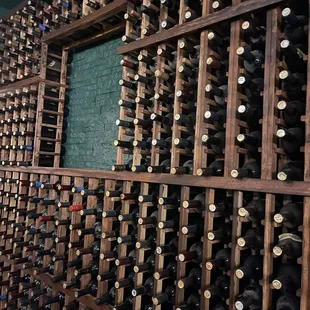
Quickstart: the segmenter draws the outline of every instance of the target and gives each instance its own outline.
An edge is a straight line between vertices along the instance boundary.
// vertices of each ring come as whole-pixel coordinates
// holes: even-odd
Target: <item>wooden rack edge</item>
[[[49,43],[57,43],[58,40],[61,40],[71,35],[75,31],[82,30],[95,23],[101,21],[114,15],[121,12],[124,8],[125,10],[128,0],[116,0],[111,3],[95,11],[91,14],[71,23],[73,24],[66,25],[62,27],[58,30],[53,31],[50,33],[42,37],[42,42]]]
[[[181,25],[178,25],[168,30],[159,32],[155,34],[122,46],[117,48],[117,54],[124,54],[129,53],[133,51],[142,49],[152,45],[158,44],[167,40],[175,39],[181,36],[185,36],[190,34],[196,31],[202,30],[207,27],[221,22],[239,17],[239,16],[262,8],[280,3],[285,0],[249,0],[237,5],[228,7],[224,9],[206,16],[200,17],[190,22],[185,23]]]
[[[7,91],[14,90],[28,86],[33,84],[37,84],[41,82],[45,83],[52,86],[59,87],[69,88],[69,86],[67,85],[61,84],[54,81],[43,79],[38,75],[36,76],[19,81],[9,84],[3,86],[2,87],[0,83],[0,94]]]
[[[81,169],[61,168],[39,167],[0,167],[0,171],[7,171],[21,173],[67,176],[74,177],[99,178],[110,180],[131,181],[150,183],[167,184],[194,187],[200,187],[216,189],[227,189],[241,191],[250,191],[275,194],[286,194],[306,196],[310,196],[310,182],[303,182],[299,181],[291,182],[284,182],[276,180],[248,179],[236,179],[228,177],[205,177],[186,175],[157,174],[124,172],[118,172],[103,170],[89,170]]]

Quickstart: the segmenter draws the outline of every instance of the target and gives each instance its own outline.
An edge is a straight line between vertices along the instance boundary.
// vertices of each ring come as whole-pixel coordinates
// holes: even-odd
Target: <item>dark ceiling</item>
[[[23,1],[24,0],[0,0],[0,7],[3,7],[7,9],[11,9],[13,8]]]

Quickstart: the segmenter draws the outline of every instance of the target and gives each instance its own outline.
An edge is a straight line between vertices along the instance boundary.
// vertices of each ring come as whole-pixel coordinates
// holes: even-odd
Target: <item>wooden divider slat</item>
[[[202,268],[201,291],[201,297],[200,302],[202,309],[209,309],[210,305],[210,299],[206,299],[203,294],[205,289],[211,284],[211,272],[206,269],[206,262],[212,258],[212,243],[207,241],[205,237],[209,231],[213,230],[213,215],[209,211],[209,204],[214,203],[215,193],[214,189],[206,189],[205,195],[204,218],[204,235],[203,233],[204,240],[203,245],[202,264]]]
[[[182,233],[181,230],[183,226],[187,226],[188,224],[188,215],[189,215],[186,209],[182,207],[182,205],[183,201],[188,200],[190,195],[190,188],[188,187],[182,186],[181,191],[180,198],[180,202],[179,225],[179,231],[178,250],[178,254],[180,254],[189,250],[187,247],[187,236]],[[178,260],[177,265],[176,279],[176,283],[180,280],[185,277],[186,267],[186,262],[182,262]],[[176,293],[175,302],[177,306],[182,304],[184,300],[185,294],[183,289],[178,288],[178,286],[176,286]]]
[[[124,290],[125,289],[121,288],[116,290],[116,294],[115,301],[116,305],[117,305],[121,304],[124,300]],[[126,244],[119,244],[118,247],[118,258],[124,257],[127,256],[127,246],[129,246],[125,243]],[[126,200],[122,200],[122,205],[121,214],[128,214],[130,211],[130,201]],[[119,266],[117,269],[117,280],[120,280],[125,278],[125,272],[126,266]],[[128,233],[128,224],[125,222],[121,222],[120,225],[120,236],[126,236]],[[123,192],[125,193],[129,193],[131,192],[132,182],[127,182],[126,180],[123,184]]]
[[[166,221],[167,211],[164,205],[158,204],[157,207],[158,211],[158,215],[157,222]],[[162,255],[157,255],[156,253],[155,260],[155,266],[154,271],[157,272],[163,270],[164,266],[164,256]],[[156,238],[156,248],[165,244],[165,232],[161,229],[157,229]],[[154,296],[156,296],[162,292],[162,286],[163,288],[162,282],[164,281],[160,280],[154,279],[154,288],[153,292]],[[168,186],[162,183],[159,187],[159,191],[158,196],[159,198],[168,196]],[[161,309],[161,305],[157,306],[153,304],[153,310],[159,310]]]
[[[102,221],[102,233],[107,232],[112,230],[113,226],[113,220],[110,218],[103,218]],[[109,211],[114,209],[114,203],[112,199],[106,195],[104,196],[103,207],[103,211]],[[98,298],[102,296],[107,293],[108,293],[108,286],[106,281],[101,281],[103,282],[98,282],[98,289],[97,296]],[[100,251],[101,253],[105,253],[112,250],[111,247],[111,241],[107,239],[102,238],[101,241]],[[109,261],[107,260],[100,259],[99,264],[99,274],[109,271],[111,265]],[[116,182],[112,180],[105,180],[105,191],[113,191],[115,190]]]

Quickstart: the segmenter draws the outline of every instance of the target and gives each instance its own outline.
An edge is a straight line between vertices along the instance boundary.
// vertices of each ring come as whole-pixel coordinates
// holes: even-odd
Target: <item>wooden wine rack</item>
[[[124,55],[124,61],[135,63],[137,68],[123,67],[123,79],[131,78],[137,73],[143,77],[149,77],[150,73],[144,61],[138,60],[140,55],[146,58],[155,53],[153,69],[167,73],[165,57],[158,53],[158,49],[176,53],[176,68],[174,84],[172,111],[168,111],[162,101],[155,98],[151,109],[147,109],[138,101],[134,110],[120,106],[120,120],[130,121],[136,119],[147,122],[152,112],[161,115],[173,112],[172,141],[181,136],[185,129],[174,119],[177,113],[186,113],[186,104],[178,99],[177,93],[184,85],[183,78],[178,69],[186,55],[180,47],[181,42],[200,42],[197,88],[195,135],[193,152],[187,159],[193,159],[193,175],[147,174],[145,165],[158,166],[164,158],[170,158],[172,169],[180,168],[185,160],[181,157],[186,155],[172,144],[171,150],[154,146],[147,148],[133,147],[132,154],[125,148],[117,148],[116,165],[126,164],[132,155],[132,165],[138,173],[55,168],[59,166],[60,159],[62,116],[57,126],[56,148],[54,154],[40,154],[55,157],[54,168],[28,167],[24,168],[0,167],[0,175],[5,178],[32,181],[38,179],[42,182],[48,178],[50,183],[55,184],[59,179],[63,185],[85,186],[89,189],[95,189],[102,183],[106,192],[121,188],[123,193],[146,195],[156,192],[154,202],[137,202],[139,218],[149,216],[154,206],[158,213],[158,223],[168,220],[171,207],[157,203],[158,199],[176,193],[180,198],[175,212],[179,221],[176,231],[156,228],[155,247],[165,245],[169,240],[166,235],[172,232],[178,237],[177,256],[189,250],[192,241],[181,230],[188,225],[194,213],[182,207],[183,201],[192,199],[198,189],[205,197],[203,216],[203,250],[201,266],[200,309],[212,309],[210,300],[204,297],[203,291],[213,283],[210,271],[206,269],[206,262],[215,257],[215,243],[207,239],[208,232],[216,229],[217,215],[210,212],[209,205],[216,202],[219,195],[232,201],[232,214],[225,216],[225,222],[232,222],[231,243],[222,246],[231,248],[231,268],[227,274],[230,278],[230,294],[226,301],[227,309],[233,310],[243,283],[234,274],[242,262],[243,254],[236,240],[243,235],[246,222],[239,217],[238,209],[242,207],[244,198],[250,191],[265,201],[265,216],[261,223],[264,231],[264,247],[260,252],[264,262],[263,277],[259,283],[263,288],[262,310],[273,310],[276,297],[270,285],[274,277],[274,265],[280,263],[273,258],[272,247],[276,244],[279,232],[285,232],[285,228],[277,227],[273,220],[277,200],[286,201],[289,196],[303,196],[303,225],[297,229],[303,234],[303,253],[296,261],[301,267],[301,288],[295,293],[300,299],[300,310],[308,310],[310,306],[309,288],[310,264],[310,217],[309,213],[310,201],[310,125],[310,64],[307,62],[306,111],[302,119],[305,124],[305,144],[301,151],[304,155],[304,181],[284,182],[276,180],[276,174],[289,160],[274,137],[277,130],[283,126],[282,115],[277,109],[277,102],[286,96],[278,76],[285,60],[280,51],[283,27],[281,19],[281,10],[287,3],[282,0],[233,0],[231,6],[217,12],[212,11],[211,0],[203,0],[201,15],[191,21],[185,22],[184,13],[190,2],[181,0],[176,25],[167,30],[162,28],[161,22],[170,16],[163,4],[154,8],[150,0],[142,0],[143,5],[159,11],[158,28],[155,34],[147,35],[150,28],[150,17],[144,13],[140,14],[135,1],[116,0],[82,19],[53,32],[43,37],[42,52],[42,64],[40,77],[29,79],[29,85],[38,85],[39,89],[34,158],[34,165],[39,164],[42,118],[45,91],[48,86],[59,88],[59,108],[56,115],[63,116],[65,92],[67,88],[66,75],[68,51],[75,47],[89,44],[125,30],[124,41],[134,41],[119,48],[118,52]],[[262,134],[262,145],[259,151],[261,158],[261,175],[259,179],[232,179],[231,170],[239,168],[251,158],[246,150],[236,145],[235,138],[240,133],[248,133],[249,129],[237,113],[237,108],[245,97],[238,87],[237,78],[244,71],[235,51],[245,44],[241,27],[242,22],[252,14],[264,16],[265,37],[264,88],[262,93],[263,115],[261,120]],[[225,149],[222,155],[217,155],[201,144],[201,135],[214,131],[214,126],[204,123],[204,113],[213,108],[214,102],[206,95],[205,86],[212,81],[211,69],[205,60],[212,54],[208,34],[212,31],[219,31],[222,25],[229,32],[228,61],[228,84]],[[22,238],[27,242],[29,237],[21,231],[12,229],[11,223],[40,226],[40,219],[30,220],[25,211],[35,210],[39,212],[45,209],[41,204],[25,203],[10,194],[44,196],[51,200],[59,196],[60,202],[70,201],[73,206],[83,202],[80,192],[72,194],[69,190],[60,191],[28,188],[20,184],[0,183],[1,203],[9,207],[1,210],[1,218],[5,218],[0,233],[3,237],[0,244],[13,253],[0,257],[5,266],[11,266],[11,271],[2,271],[2,281],[7,280],[11,273],[19,269],[22,264],[14,264],[14,256],[23,251],[23,258],[28,255],[24,247],[13,248],[9,238]],[[29,273],[32,279],[41,280],[42,289],[46,284],[51,287],[54,295],[59,292],[65,294],[65,306],[77,299],[80,309],[111,309],[115,305],[122,305],[131,292],[123,288],[116,290],[114,302],[100,306],[95,305],[95,298],[91,295],[75,298],[76,289],[65,289],[61,284],[74,278],[74,269],[66,267],[64,260],[55,261],[53,272],[37,275],[36,267],[21,271],[21,275]],[[66,256],[69,262],[77,258],[76,247],[68,248],[69,243],[78,243],[81,248],[87,248],[94,242],[94,237],[88,234],[83,240],[75,230],[67,231],[68,225],[55,227],[54,222],[48,222],[45,229],[49,232],[57,230],[56,256]],[[59,81],[50,81],[47,77],[47,62],[48,48],[61,47],[61,68]],[[178,287],[177,283],[188,274],[187,264],[177,259],[177,270],[174,284],[176,291],[175,308],[183,304],[187,297],[187,292]],[[132,201],[103,195],[103,211],[120,210],[120,214],[128,214]],[[197,177],[197,169],[204,168],[218,158],[224,158],[224,177]],[[47,215],[52,215],[58,209],[60,219],[66,221],[70,215],[70,225],[82,224],[82,215],[52,204],[47,206]],[[150,92],[144,83],[138,82],[136,91],[129,91],[122,86],[121,100],[147,99]],[[100,238],[100,255],[113,251],[115,239]],[[166,129],[155,121],[152,126],[152,140],[165,137]],[[167,86],[160,76],[156,76],[154,86],[155,94],[166,95]],[[134,246],[137,265],[145,262],[149,249]],[[112,269],[115,261],[99,258],[99,275]],[[136,238],[138,242],[148,240],[148,226],[137,225]],[[143,126],[136,124],[130,138],[141,141],[146,135]],[[164,255],[156,255],[154,272],[162,271],[168,261]],[[125,243],[117,247],[117,259],[127,257],[132,247]],[[164,280],[154,280],[153,298],[162,293],[165,286]],[[108,281],[98,281],[97,298],[109,292]],[[148,275],[139,272],[134,275],[134,288],[141,287]],[[115,222],[110,217],[102,220],[102,232],[113,230]],[[121,281],[128,276],[128,266],[118,266],[116,280]],[[145,298],[138,295],[127,309],[141,309]],[[84,204],[87,209],[95,209],[97,204],[95,196],[89,196]],[[138,27],[129,20],[122,21],[121,14],[125,11],[137,18]],[[120,222],[120,236],[127,236],[129,229],[128,222]],[[85,228],[90,228],[96,221],[95,216],[87,216],[85,222]],[[128,131],[120,127],[117,139],[124,142]],[[83,254],[82,267],[88,266],[93,256]],[[80,288],[86,287],[90,279],[89,275],[82,275]],[[0,308],[8,308],[12,300],[0,301]],[[48,266],[51,257],[45,256],[42,267]],[[109,25],[108,21],[112,16],[117,21],[117,25]],[[51,239],[46,239],[44,244],[47,249],[52,245]],[[132,193],[132,185],[138,185],[139,193]],[[93,33],[94,29],[99,29],[104,25],[106,30]],[[152,305],[153,310],[161,310],[161,306]],[[24,82],[13,87],[23,87],[28,82]],[[11,153],[4,155],[14,161]],[[310,35],[308,30],[308,47],[310,47]],[[40,244],[37,236],[33,243]],[[6,288],[2,287],[2,294],[6,294]],[[9,90],[7,85],[0,92]],[[59,275],[59,282],[53,283]],[[57,310],[57,304],[51,308]]]
[[[204,236],[214,228],[213,224],[216,214],[211,214],[208,207],[213,202],[221,190],[216,181],[206,179],[193,185],[194,176],[184,176],[180,182],[180,177],[171,175],[161,175],[159,179],[152,179],[148,173],[137,174],[96,170],[33,168],[11,168],[3,169],[1,173],[5,178],[24,180],[28,181],[38,179],[42,182],[48,178],[51,184],[55,184],[60,179],[62,185],[83,186],[87,185],[89,189],[97,187],[99,183],[104,185],[105,190],[113,191],[121,185],[123,193],[130,193],[133,183],[141,186],[138,195],[145,195],[150,193],[150,188],[157,193],[155,201],[161,197],[167,197],[171,188],[180,195],[180,210],[178,254],[189,250],[188,245],[189,239],[181,231],[182,227],[187,225],[189,217],[194,214],[187,209],[182,208],[182,202],[189,199],[199,187],[205,194],[204,229]],[[258,180],[250,187],[245,180],[229,184],[225,187],[227,195],[233,195],[234,211],[242,206],[242,195],[250,191],[259,192],[265,197],[266,208],[265,227],[265,246],[263,251],[264,263],[264,276],[260,283],[263,287],[263,309],[270,309],[272,300],[272,292],[270,285],[272,278],[272,247],[277,241],[272,239],[274,227],[271,220],[275,201],[275,195],[286,194],[305,196],[304,201],[304,207],[306,212],[309,190],[308,182],[295,182],[290,185],[291,189],[288,193],[286,186],[281,185],[267,188],[265,180]],[[63,281],[72,279],[74,269],[65,267],[64,263],[62,260],[55,262],[54,271],[41,275],[36,275],[35,268],[29,270],[22,271],[22,275],[30,272],[34,279],[41,280],[42,285],[50,285],[53,289],[54,293],[61,292],[65,294],[67,303],[71,302],[74,298],[75,289],[64,289],[62,285]],[[22,195],[31,195],[36,194],[40,197],[46,196],[48,200],[58,198],[60,202],[71,201],[71,205],[79,205],[82,201],[81,193],[72,193],[68,190],[64,190],[57,194],[55,190],[36,189],[14,184],[1,183],[1,191]],[[44,206],[21,201],[13,197],[7,198],[2,194],[2,204],[9,205],[14,209],[7,211],[2,210],[1,217],[11,219],[18,223],[22,223],[26,220],[26,227],[32,223],[38,229],[42,223],[38,219],[34,221],[27,218],[24,214],[24,209],[42,211]],[[237,214],[231,216],[233,227],[231,246],[232,253],[232,264],[230,272],[231,282],[230,298],[227,302],[230,309],[234,309],[233,303],[239,294],[237,281],[234,272],[239,267],[240,250],[236,244],[236,240],[241,234],[242,225]],[[68,249],[68,262],[76,258],[76,248],[67,249],[68,242],[82,242],[80,247],[85,248],[89,247],[93,241],[93,236],[86,237],[82,240],[74,229],[68,236],[67,225],[57,227],[57,236],[60,240],[56,245],[56,256],[65,254]],[[308,285],[309,259],[309,251],[307,251],[307,241],[304,236],[303,243],[303,256],[297,261],[302,267],[301,289],[297,293],[301,298],[301,304],[300,309],[307,309],[310,300],[305,292]],[[205,290],[211,282],[209,271],[205,269],[205,263],[212,257],[213,242],[204,237],[203,241],[202,274],[201,293]],[[58,210],[59,220],[67,220],[69,213],[71,217],[71,224],[81,224],[81,217],[78,212],[68,212],[68,208],[59,208],[55,205],[48,205],[46,215],[51,215]],[[103,205],[103,211],[115,210],[120,204],[119,197],[112,198],[105,195],[102,199]],[[88,295],[77,299],[81,305],[85,305],[95,309],[110,309],[108,305],[100,306],[95,306],[93,297]],[[30,238],[21,231],[14,231],[10,225],[2,225],[1,231],[7,235],[24,238],[26,242]],[[99,258],[99,275],[112,268],[114,261],[104,260]],[[157,229],[156,246],[165,245],[165,237],[169,230]],[[106,253],[112,250],[111,245],[113,239],[101,239],[100,253]],[[171,212],[168,207],[158,204],[158,222],[165,221],[167,212]],[[148,209],[152,204],[143,202],[139,206],[139,217],[151,216]],[[184,277],[186,264],[179,261],[176,277],[176,282]],[[156,254],[154,273],[163,269],[164,257]],[[113,226],[113,218],[105,218],[102,222],[102,232],[109,231]],[[8,255],[1,255],[1,260],[16,270],[22,266],[13,264],[14,260]],[[84,207],[88,209],[96,208],[97,203],[95,196],[89,196]],[[107,290],[107,282],[98,282],[97,297],[101,297]],[[176,288],[176,305],[181,305],[184,300],[184,290]],[[137,241],[146,240],[146,228],[142,225],[138,228]],[[136,249],[137,260],[136,265],[145,261],[143,256],[148,249]],[[118,251],[118,258],[122,258],[128,255],[127,244],[122,244]],[[121,205],[121,214],[128,214],[130,200],[122,200]],[[128,295],[124,296],[122,290],[117,291],[115,304],[122,304]],[[154,296],[162,292],[162,280],[155,281]],[[117,281],[124,278],[125,266],[119,266],[117,270]],[[85,229],[91,227],[95,221],[95,216],[88,216],[85,225]],[[128,223],[122,222],[120,236],[127,236]],[[143,274],[137,273],[136,277],[135,288],[140,286],[144,278]],[[133,302],[133,309],[141,309],[141,297],[136,297]],[[209,309],[209,300],[201,296],[201,309]],[[92,255],[83,255],[83,268],[92,260]],[[46,230],[51,231],[56,228],[52,221],[47,223]],[[81,280],[81,287],[85,287],[89,280],[86,275]],[[305,215],[303,226],[298,229],[305,232],[308,219]],[[50,257],[44,256],[43,267],[50,263]],[[4,249],[9,250],[12,245],[7,238]],[[60,282],[53,283],[53,277],[62,276]],[[20,252],[23,248],[13,248],[13,255]],[[45,247],[49,248],[51,240],[46,238]],[[8,272],[3,272],[4,279],[8,276]],[[308,187],[301,190],[302,184]],[[27,256],[27,252],[23,252],[23,257]],[[40,240],[34,239],[35,245]]]

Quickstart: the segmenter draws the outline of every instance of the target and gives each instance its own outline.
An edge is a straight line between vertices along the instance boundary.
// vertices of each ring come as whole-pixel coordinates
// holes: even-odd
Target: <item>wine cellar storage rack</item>
[[[1,282],[0,309],[37,309],[190,310],[203,309],[213,310],[253,309],[274,310],[292,309],[309,310],[310,216],[310,173],[309,168],[310,126],[309,1],[286,0],[218,0],[160,0],[70,1],[54,0],[53,6],[61,6],[60,18],[53,9],[51,21],[39,27],[42,32],[33,42],[34,58],[40,57],[40,63],[23,61],[23,56],[12,54],[10,61],[21,65],[7,65],[8,50],[4,49],[1,73],[6,85],[0,87],[0,101],[4,108],[2,115],[1,159],[5,167],[0,167],[0,262]],[[67,169],[60,168],[66,111],[67,72],[70,68],[70,51],[76,47],[84,46],[122,32],[124,45],[118,48],[118,53],[123,55],[121,89],[119,125],[116,162],[111,171]],[[21,49],[25,39],[10,23],[4,22],[4,46],[12,44],[11,33],[17,37]],[[13,103],[27,108],[26,115],[11,107]],[[18,23],[25,16],[19,12],[11,18]],[[39,1],[29,1],[38,4],[35,15],[40,16]],[[50,20],[45,8],[42,14]]]
[[[239,287],[246,285],[234,275],[240,266],[240,257],[250,253],[240,246],[240,238],[248,228],[259,224],[251,221],[247,217],[233,216],[246,202],[251,200],[265,204],[265,212],[262,216],[264,242],[260,250],[252,251],[265,262],[259,266],[262,277],[259,282],[263,290],[263,304],[261,309],[275,309],[272,303],[281,294],[270,286],[278,274],[273,274],[272,263],[279,264],[279,258],[272,257],[273,248],[279,243],[277,238],[272,238],[273,233],[280,234],[286,229],[273,222],[274,212],[268,211],[279,203],[290,200],[303,202],[304,216],[298,230],[305,233],[309,224],[307,213],[309,198],[309,189],[297,190],[303,182],[296,182],[288,192],[279,180],[279,186],[266,188],[265,181],[259,180],[249,188],[244,180],[228,185],[225,190],[213,187],[217,182],[206,179],[197,185],[192,182],[196,177],[186,176],[180,181],[178,176],[162,174],[159,179],[153,179],[148,173],[136,174],[122,172],[53,168],[11,167],[1,171],[1,212],[2,226],[1,231],[2,295],[6,295],[12,284],[5,284],[6,280],[21,282],[19,288],[22,293],[23,276],[30,274],[31,280],[41,280],[41,287],[49,286],[54,296],[65,298],[65,305],[71,305],[74,299],[78,300],[82,309],[87,306],[93,309],[124,309],[141,309],[141,303],[155,309],[166,305],[155,306],[166,287],[173,287],[175,291],[175,308],[181,307],[190,295],[197,297],[201,309],[213,309],[215,300],[204,297],[210,293],[215,294],[213,274],[224,274],[224,280],[230,280],[230,289],[221,292],[222,309],[235,309],[234,304],[239,294]],[[308,238],[304,233],[302,252],[296,260],[295,272],[302,270],[295,294],[301,298],[300,309],[308,309],[308,286],[309,252],[307,246]],[[228,252],[226,271],[209,270],[216,253]],[[180,288],[183,279],[188,276],[188,272],[198,268],[201,273],[201,282],[191,282],[196,288]],[[139,291],[149,276],[153,281],[152,291],[143,296],[131,297],[131,290]],[[9,297],[1,302],[1,308],[15,309],[21,306],[19,302],[26,303],[24,298],[14,299]],[[91,278],[97,285],[96,290],[89,290],[90,294],[78,297],[77,292],[91,284]],[[195,237],[193,228],[202,229],[203,241]],[[232,229],[225,237],[219,233],[224,227],[232,225]],[[227,246],[212,239],[212,233],[219,238],[226,238]],[[79,278],[80,285],[70,289],[70,280]],[[9,296],[21,296],[13,288]],[[95,305],[99,298],[107,302],[103,305]],[[83,268],[90,267],[87,274]],[[179,211],[181,216],[172,216]],[[108,294],[115,284],[116,289]],[[197,206],[198,196],[201,204]],[[227,209],[220,209],[224,204]],[[69,267],[71,260],[74,267]],[[133,205],[134,200],[140,201]]]

